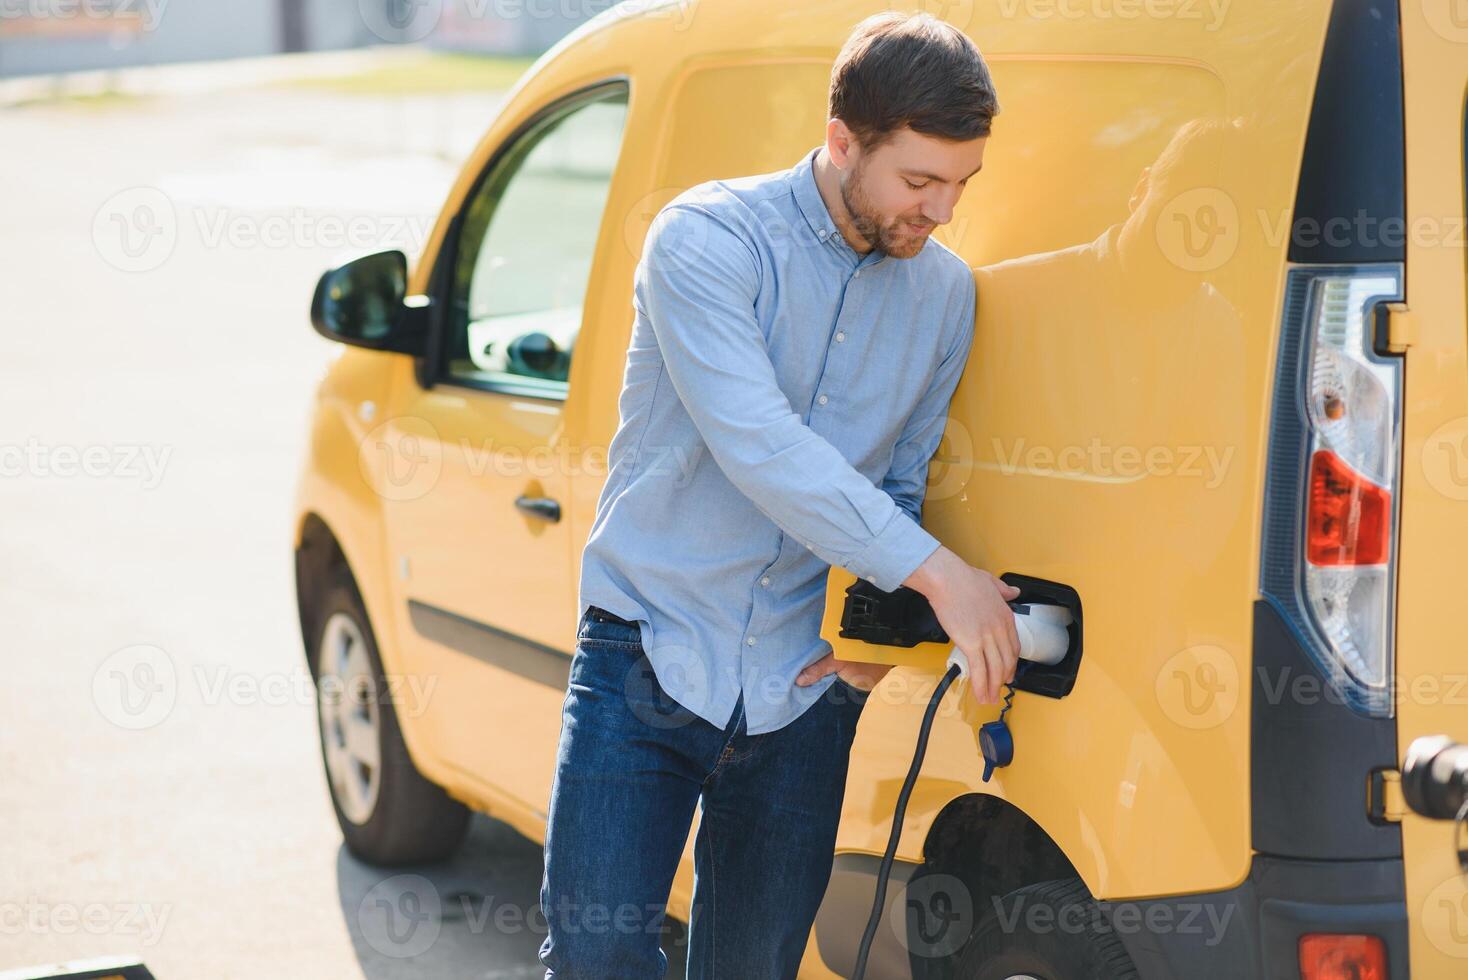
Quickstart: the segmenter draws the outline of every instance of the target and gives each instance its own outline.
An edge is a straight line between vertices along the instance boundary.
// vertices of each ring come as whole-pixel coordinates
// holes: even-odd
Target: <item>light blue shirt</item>
[[[619,426],[609,446],[609,470],[582,558],[577,609],[595,605],[639,625],[644,649],[661,686],[675,701],[722,730],[743,692],[748,734],[777,730],[799,716],[835,680],[832,674],[805,688],[793,684],[801,669],[832,651],[820,634],[829,566],[838,565],[888,591],[896,589],[940,544],[919,524],[929,463],[946,425],[948,407],[972,346],[976,297],[974,273],[958,255],[931,238],[912,259],[854,251],[841,236],[813,178],[814,147],[792,168],[755,176],[706,182],[680,193],[654,217],[635,275],[633,327],[619,402]]]

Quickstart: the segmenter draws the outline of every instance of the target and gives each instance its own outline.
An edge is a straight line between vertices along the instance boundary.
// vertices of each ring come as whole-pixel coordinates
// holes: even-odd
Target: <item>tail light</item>
[[[1396,518],[1399,482],[1402,374],[1401,359],[1376,353],[1374,315],[1377,304],[1402,298],[1401,265],[1295,267],[1289,273],[1275,384],[1266,502],[1261,589],[1299,634],[1307,650],[1344,701],[1363,714],[1387,718],[1392,712]]]
[[[1385,945],[1381,938],[1373,935],[1309,933],[1300,937],[1298,947],[1299,970],[1302,980],[1389,980]]]

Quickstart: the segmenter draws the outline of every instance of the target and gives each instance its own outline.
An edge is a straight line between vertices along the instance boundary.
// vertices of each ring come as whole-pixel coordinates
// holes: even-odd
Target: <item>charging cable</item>
[[[922,766],[933,721],[942,699],[955,680],[968,676],[967,658],[955,645],[947,660],[947,669],[932,695],[921,722],[914,756],[896,802],[889,840],[878,871],[873,907],[863,935],[851,980],[863,980],[870,949],[882,917],[888,884],[910,796]],[[1034,663],[1052,665],[1065,658],[1069,648],[1068,626],[1072,621],[1070,611],[1060,606],[1010,602],[1021,647],[1014,681]],[[1008,764],[1012,757],[1013,745],[1003,718],[1011,706],[1015,691],[1012,681],[1006,684],[1007,691],[999,719],[983,726],[980,732],[980,743],[985,759],[984,781],[988,781],[995,767]]]

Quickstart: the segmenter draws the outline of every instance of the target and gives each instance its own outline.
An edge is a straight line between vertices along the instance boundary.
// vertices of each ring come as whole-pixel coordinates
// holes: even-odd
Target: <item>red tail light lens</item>
[[[1361,475],[1330,450],[1318,450],[1311,456],[1307,524],[1307,559],[1313,564],[1323,566],[1383,565],[1390,559],[1391,493]]]
[[[1302,936],[1299,942],[1299,965],[1302,980],[1388,980],[1386,952],[1383,941],[1377,936],[1315,933]]]

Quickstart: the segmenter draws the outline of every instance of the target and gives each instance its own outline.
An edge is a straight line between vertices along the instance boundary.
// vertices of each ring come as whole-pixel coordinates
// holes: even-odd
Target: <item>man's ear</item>
[[[854,136],[843,121],[838,117],[832,117],[828,122],[826,132],[826,145],[830,159],[838,168],[845,170],[851,161],[851,154],[856,145]]]

